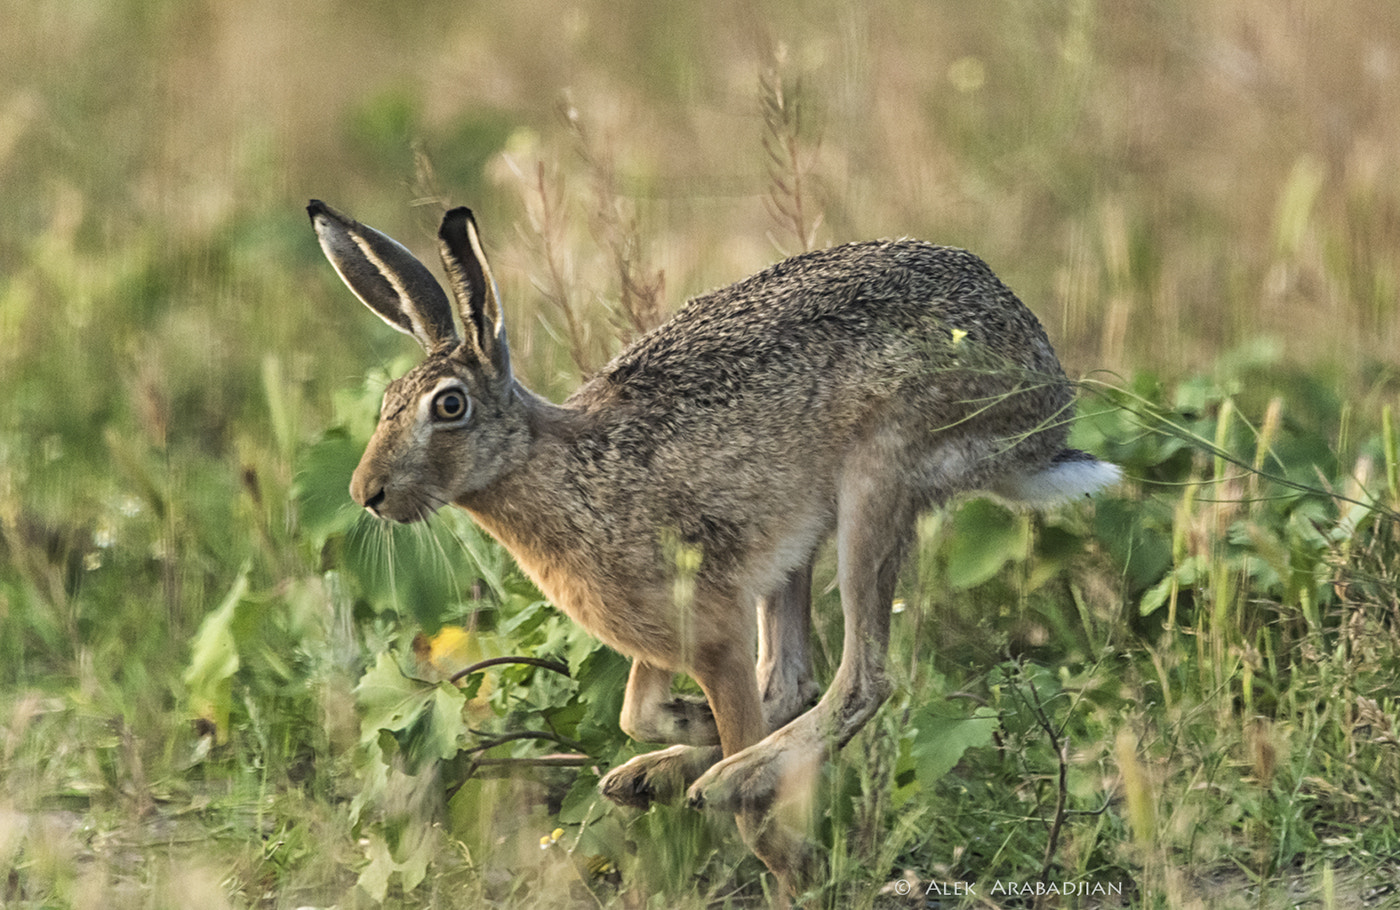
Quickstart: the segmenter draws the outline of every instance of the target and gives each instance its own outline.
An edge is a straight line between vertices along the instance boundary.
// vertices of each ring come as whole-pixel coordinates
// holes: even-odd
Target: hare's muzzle
[[[381,511],[385,503],[387,496],[385,484],[370,472],[365,470],[365,465],[362,461],[352,476],[349,491],[352,498],[360,505],[377,517],[382,518],[388,517]]]
[[[435,493],[431,485],[402,483],[402,473],[385,467],[380,459],[367,452],[352,477],[349,490],[352,499],[378,518],[404,524],[427,520],[433,514],[436,505],[445,502],[445,498]]]

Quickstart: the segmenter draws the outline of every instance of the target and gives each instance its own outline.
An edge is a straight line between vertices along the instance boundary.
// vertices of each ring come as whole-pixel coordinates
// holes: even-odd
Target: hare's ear
[[[450,304],[441,286],[428,269],[405,248],[391,238],[340,213],[318,200],[311,200],[307,209],[325,254],[347,286],[373,311],[394,328],[412,336],[429,353],[459,343]]]
[[[458,207],[446,212],[439,233],[441,255],[452,292],[456,298],[467,341],[482,365],[490,368],[502,378],[510,375],[509,351],[498,291],[485,256],[472,212],[468,208]]]

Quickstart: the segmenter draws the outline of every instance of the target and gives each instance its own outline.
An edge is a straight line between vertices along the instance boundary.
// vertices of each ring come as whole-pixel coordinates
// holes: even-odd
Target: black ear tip
[[[447,211],[444,215],[439,235],[445,237],[450,233],[465,233],[467,224],[475,226],[475,220],[471,208],[460,206]]]
[[[314,223],[318,216],[327,215],[331,211],[325,203],[318,199],[311,199],[306,208],[308,214]]]

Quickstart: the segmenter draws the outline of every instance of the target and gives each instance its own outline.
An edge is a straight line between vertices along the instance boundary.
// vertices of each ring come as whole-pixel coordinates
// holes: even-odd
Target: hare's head
[[[358,503],[380,517],[402,522],[425,519],[442,506],[487,485],[508,470],[528,441],[529,431],[512,374],[498,296],[470,210],[458,207],[446,213],[439,232],[441,257],[463,327],[462,335],[457,330],[447,295],[428,269],[399,243],[313,199],[307,208],[324,252],[348,287],[372,310],[394,328],[414,337],[429,355],[423,363],[389,385],[384,396],[378,426],[352,478],[350,493]]]

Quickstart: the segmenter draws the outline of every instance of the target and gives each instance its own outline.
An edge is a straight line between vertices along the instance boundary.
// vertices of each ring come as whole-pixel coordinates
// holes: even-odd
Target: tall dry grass
[[[579,260],[567,277],[583,304],[637,294],[618,269],[615,207],[626,205],[633,235],[647,242],[652,275],[666,274],[667,302],[749,273],[795,245],[771,236],[772,134],[764,115],[765,73],[801,86],[804,115],[803,193],[825,218],[805,244],[911,234],[974,249],[990,261],[1044,318],[1075,367],[1195,369],[1249,338],[1277,335],[1292,358],[1388,362],[1395,347],[1400,238],[1400,119],[1392,116],[1400,67],[1400,13],[1391,2],[1068,4],[820,3],[802,10],[727,2],[697,11],[634,3],[431,4],[408,12],[386,5],[227,3],[154,7],[134,1],[95,6],[73,2],[14,9],[0,79],[0,159],[12,229],[1,247],[11,275],[32,259],[28,238],[51,231],[58,242],[116,254],[136,234],[197,247],[240,223],[293,224],[303,198],[326,195],[395,232],[425,241],[430,214],[414,215],[414,141],[437,167],[441,195],[476,206],[505,264],[518,336],[532,334],[537,300],[526,277],[550,274],[526,215],[541,161],[563,182],[560,212]]]

